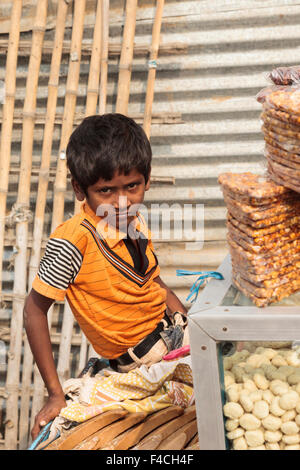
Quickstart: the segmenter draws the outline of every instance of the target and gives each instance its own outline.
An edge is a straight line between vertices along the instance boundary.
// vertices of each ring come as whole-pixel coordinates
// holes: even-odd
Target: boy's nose
[[[130,205],[129,201],[127,197],[127,196],[122,195],[118,195],[118,196],[116,199],[114,207],[120,212],[126,212],[128,209]]]

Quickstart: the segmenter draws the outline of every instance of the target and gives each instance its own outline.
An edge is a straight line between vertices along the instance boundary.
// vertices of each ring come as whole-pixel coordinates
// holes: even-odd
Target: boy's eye
[[[129,189],[132,189],[138,186],[139,183],[130,183],[128,186]]]
[[[106,187],[104,188],[102,188],[98,190],[98,192],[106,194],[110,192],[111,190],[110,188]]]

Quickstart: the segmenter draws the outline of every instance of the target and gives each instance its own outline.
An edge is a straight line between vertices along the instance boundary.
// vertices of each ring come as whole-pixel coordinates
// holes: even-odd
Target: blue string
[[[218,272],[214,271],[191,271],[179,269],[177,270],[176,271],[176,275],[179,276],[193,275],[197,275],[199,276],[193,284],[190,290],[190,293],[186,299],[186,301],[190,301],[189,300],[193,303],[197,299],[199,291],[200,286],[204,283],[205,279],[211,277],[216,279],[223,280],[224,278],[222,274]],[[195,297],[191,300],[190,300],[193,295]]]
[[[53,422],[53,420],[52,420],[46,425],[45,425],[38,435],[36,439],[35,439],[27,450],[35,450],[36,447],[42,442],[46,440],[49,436],[50,432],[50,428]]]

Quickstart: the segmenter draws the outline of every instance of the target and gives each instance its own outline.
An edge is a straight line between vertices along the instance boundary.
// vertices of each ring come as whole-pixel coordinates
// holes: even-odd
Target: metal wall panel
[[[175,186],[154,185],[147,194],[146,200],[148,204],[154,203],[205,204],[205,247],[191,257],[195,260],[191,264],[183,243],[175,242],[172,236],[168,242],[156,243],[163,276],[167,282],[177,286],[177,292],[184,301],[191,280],[182,278],[174,280],[176,268],[206,269],[216,267],[226,253],[224,220],[225,210],[220,190],[217,183],[217,176],[224,171],[250,171],[261,173],[265,170],[262,135],[260,131],[260,104],[255,101],[255,94],[267,84],[266,74],[275,66],[300,63],[299,38],[300,2],[290,1],[203,1],[199,0],[178,2],[167,0],[165,4],[153,108],[154,115],[163,113],[169,116],[169,123],[152,124],[153,176],[175,176]],[[155,11],[155,1],[140,1],[138,8],[129,110],[129,115],[136,117],[143,112],[148,67],[145,49],[151,45],[152,22]],[[125,2],[111,1],[108,99],[107,112],[115,110],[119,55],[122,38]],[[43,116],[45,112],[49,71],[49,54],[45,53],[42,61],[38,93],[38,116],[35,134],[34,163],[38,168],[43,132]],[[53,170],[56,161],[60,135],[59,118],[62,114],[69,54],[65,54],[62,61],[57,112],[58,116],[53,142]],[[14,202],[22,132],[21,121],[14,126],[13,143],[13,163],[9,201]],[[16,109],[21,117],[25,88],[29,49],[19,58]],[[77,102],[78,123],[84,111],[90,57],[85,52],[82,59],[80,83]],[[87,7],[86,26],[84,36],[84,51],[91,46],[95,2],[89,0]],[[45,44],[53,38],[52,22],[55,17],[56,0],[49,3],[48,29],[45,36]],[[36,2],[26,1],[24,5],[24,19],[33,15]],[[45,239],[48,234],[52,201],[52,185],[49,189],[48,222],[45,226]],[[5,30],[5,11],[7,15],[9,2],[1,1],[0,6],[3,20],[1,28]],[[24,23],[21,41],[30,41],[31,33]],[[173,266],[166,253],[170,250],[179,255]],[[34,208],[37,176],[33,176],[32,204]],[[70,191],[66,215],[72,212],[72,195]],[[67,50],[71,32],[71,28],[66,32],[65,41]],[[0,80],[4,78],[4,68],[0,68]],[[5,58],[2,54],[1,61],[5,65]]]
[[[151,133],[153,153],[153,176],[175,177],[175,185],[153,185],[146,195],[146,204],[205,204],[204,247],[198,250],[186,250],[186,240],[180,241],[173,230],[168,240],[157,240],[155,244],[164,280],[184,302],[191,284],[191,278],[176,277],[176,268],[196,270],[215,269],[226,255],[225,209],[217,178],[224,171],[252,171],[262,174],[265,170],[265,160],[263,154],[263,139],[260,129],[260,105],[254,99],[259,90],[268,84],[266,75],[274,66],[295,65],[300,63],[300,1],[224,1],[210,0],[179,1],[166,0],[164,11],[153,108],[154,118]],[[155,6],[155,0],[140,0],[137,15],[135,50],[130,93],[129,115],[140,120],[144,107],[149,51]],[[22,114],[30,49],[32,17],[37,2],[24,0],[21,41],[22,53],[18,59],[16,104],[12,148],[12,161],[8,201],[8,212],[16,199],[22,132]],[[47,95],[47,90],[51,56],[46,43],[53,41],[53,27],[57,2],[52,0],[49,4],[49,15],[39,81],[33,162],[31,208],[34,213]],[[122,40],[125,1],[111,0],[108,93],[107,112],[115,111],[119,56]],[[58,93],[57,120],[53,137],[52,162],[44,231],[44,246],[50,231],[54,179],[59,143],[69,57],[68,52],[71,34],[71,15],[66,33]],[[89,1],[83,44],[83,52],[76,110],[76,123],[84,116],[95,1]],[[14,227],[7,230],[4,266],[4,296],[6,304],[0,311],[1,328],[8,328],[13,284]],[[7,37],[11,2],[2,0],[0,4],[0,80],[4,80]],[[74,200],[70,185],[66,200],[65,219],[72,214]],[[165,115],[164,122],[157,121],[157,115]],[[74,342],[78,341],[78,332],[74,332]],[[60,341],[54,330],[55,342]]]

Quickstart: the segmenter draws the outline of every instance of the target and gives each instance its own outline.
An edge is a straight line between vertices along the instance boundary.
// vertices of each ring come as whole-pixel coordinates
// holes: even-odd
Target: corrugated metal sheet
[[[164,113],[170,123],[156,123],[152,124],[153,176],[175,176],[175,186],[153,185],[146,196],[146,203],[204,204],[205,222],[204,230],[205,240],[204,247],[197,251],[186,250],[186,241],[180,241],[171,233],[170,239],[155,242],[162,271],[162,277],[184,302],[191,283],[191,278],[175,277],[176,268],[204,270],[216,268],[225,256],[227,250],[225,242],[225,208],[217,180],[218,175],[225,171],[251,171],[259,173],[264,172],[263,140],[259,122],[260,106],[255,99],[257,92],[267,84],[266,75],[274,66],[300,64],[300,1],[225,1],[210,0],[179,1],[166,0],[164,12],[153,109],[154,115]],[[155,0],[139,0],[129,110],[129,116],[138,117],[143,114],[148,66],[148,52],[151,42],[152,23],[155,12]],[[32,18],[36,1],[24,1],[24,14],[20,44],[23,51],[19,58],[17,72],[16,121],[13,132],[12,163],[8,202],[8,210],[16,200],[22,130],[22,121],[17,119],[22,113],[29,59]],[[53,40],[53,20],[55,16],[56,0],[49,3],[48,29],[45,36],[45,45],[39,80],[33,163],[37,171],[40,160],[50,64],[49,50],[46,45]],[[111,0],[108,94],[107,112],[115,111],[119,56],[124,22],[124,1]],[[60,137],[60,124],[63,111],[68,63],[68,53],[63,56],[58,94],[57,121],[53,138],[52,164],[44,233],[45,242],[50,231],[54,176]],[[89,0],[83,44],[84,46],[76,111],[78,120],[84,113],[95,2]],[[1,327],[8,327],[13,283],[14,229],[7,230],[4,266],[4,288],[7,308],[0,310]],[[0,5],[0,80],[4,80],[5,52],[11,2],[1,0]],[[38,173],[33,171],[32,179],[31,210],[35,207]],[[65,218],[69,217],[73,210],[73,195],[70,187],[67,195]],[[71,28],[65,34],[65,51],[70,46]],[[74,344],[79,333],[74,331]]]
[[[255,99],[256,93],[267,84],[266,73],[276,65],[298,64],[300,59],[299,40],[300,2],[291,1],[261,2],[225,1],[186,1],[176,2],[167,0],[165,4],[155,90],[153,113],[175,116],[171,124],[153,124],[151,141],[153,149],[153,174],[159,176],[175,176],[175,186],[152,186],[146,197],[147,203],[205,204],[205,247],[197,253],[186,254],[185,243],[175,242],[172,236],[169,242],[156,243],[163,276],[169,284],[176,287],[176,291],[184,301],[191,279],[175,278],[175,268],[202,269],[216,267],[226,254],[224,218],[225,210],[220,190],[217,183],[217,176],[224,171],[264,171],[263,143],[259,120],[260,106]],[[151,42],[152,23],[155,11],[155,1],[140,1],[138,9],[129,111],[130,116],[142,115],[145,96],[147,69],[147,49]],[[124,17],[124,2],[112,1],[111,5],[108,98],[107,112],[115,110],[119,55]],[[41,67],[38,94],[38,117],[35,133],[34,164],[38,169],[43,131],[43,117],[46,105],[50,56],[45,52]],[[15,199],[22,130],[21,122],[14,126],[13,143],[13,165],[9,199],[11,206]],[[29,49],[18,61],[16,109],[21,115],[24,98]],[[85,53],[82,60],[80,82],[76,107],[79,118],[84,112],[89,66],[89,54]],[[58,96],[57,122],[62,118],[66,79],[68,67],[68,53],[63,58]],[[89,1],[87,5],[86,26],[84,36],[84,51],[90,49],[92,37],[92,21],[95,2]],[[48,30],[45,37],[45,47],[53,38],[51,13],[55,17],[56,1],[49,2]],[[52,167],[55,168],[61,126],[57,124],[54,134]],[[50,182],[47,224],[45,226],[45,240],[49,231],[52,201],[52,185]],[[24,2],[24,17],[28,21],[34,13],[34,2]],[[21,43],[30,41],[31,33],[24,23]],[[32,208],[34,206],[37,175],[32,177]],[[69,191],[66,218],[72,211],[72,195]],[[69,48],[70,28],[65,35],[65,48]],[[8,2],[1,1],[2,12],[8,12]],[[0,71],[0,79],[4,79],[4,67]],[[3,13],[2,30],[6,27]],[[5,278],[11,278],[11,273],[6,273]],[[5,65],[5,56],[0,59]]]

